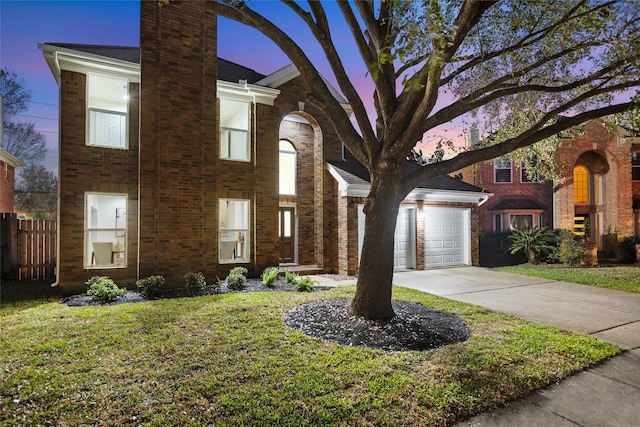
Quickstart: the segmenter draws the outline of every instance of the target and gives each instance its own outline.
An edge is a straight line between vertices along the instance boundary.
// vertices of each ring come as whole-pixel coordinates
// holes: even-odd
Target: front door
[[[295,258],[294,250],[295,236],[295,225],[294,208],[283,208],[281,207],[279,211],[279,231],[280,253],[280,263],[293,263]]]

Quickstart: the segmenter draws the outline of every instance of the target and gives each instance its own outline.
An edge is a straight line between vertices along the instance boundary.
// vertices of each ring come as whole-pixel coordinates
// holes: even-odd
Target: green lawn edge
[[[301,426],[334,425],[449,425],[550,384],[620,353],[621,349],[588,336],[530,322],[479,307],[396,286],[393,298],[412,301],[461,316],[473,331],[468,341],[428,351],[386,351],[344,346],[309,337],[283,325],[282,313],[298,304],[321,299],[353,297],[354,286],[313,293],[246,293],[163,300],[103,307],[68,307],[55,301],[2,315],[3,333],[0,339],[0,367],[3,373],[0,385],[0,425],[117,425],[122,426],[281,425]]]
[[[519,265],[515,266],[508,266],[495,268],[499,271],[508,272],[566,282],[576,283],[605,288],[631,292],[640,293],[640,266],[636,265],[622,266],[580,267],[566,267],[554,265],[550,266],[538,266]]]

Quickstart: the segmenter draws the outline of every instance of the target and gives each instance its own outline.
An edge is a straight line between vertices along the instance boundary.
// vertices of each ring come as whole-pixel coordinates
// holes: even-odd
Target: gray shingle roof
[[[493,203],[488,207],[488,210],[547,210],[547,206],[540,202],[536,199],[531,197],[521,196],[505,196]]]
[[[81,52],[89,54],[117,60],[140,64],[140,51],[139,47],[99,45],[64,43],[45,43],[48,45]],[[264,78],[266,76],[249,68],[218,57],[218,79],[225,81],[236,83],[240,80],[245,80],[249,83],[254,83]]]

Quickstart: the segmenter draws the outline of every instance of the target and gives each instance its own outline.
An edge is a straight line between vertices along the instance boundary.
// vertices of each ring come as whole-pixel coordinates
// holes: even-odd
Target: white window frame
[[[218,256],[220,264],[241,264],[250,262],[250,233],[251,205],[249,199],[219,198],[218,241]],[[240,224],[228,224],[228,210],[230,202],[244,203],[242,214],[246,217],[240,220]]]
[[[231,161],[251,162],[251,140],[250,136],[251,124],[251,102],[235,99],[223,97],[219,97],[220,111],[219,135],[220,147],[220,159]],[[231,103],[244,104],[246,108],[246,121],[241,119],[239,123],[229,124],[223,122],[223,112],[226,103]],[[243,141],[245,145],[244,150],[233,150],[231,145]],[[234,152],[242,152],[241,156],[231,154]]]
[[[127,215],[128,195],[123,193],[86,192],[84,206],[84,258],[83,262],[86,269],[110,269],[127,267]],[[111,203],[105,212],[100,211],[100,202],[93,198],[102,198],[121,199]],[[113,226],[108,226],[112,220]],[[92,204],[96,202],[97,206]]]
[[[92,73],[87,73],[86,84],[86,146],[126,150],[129,146],[128,136],[129,130],[129,113],[128,90],[129,82],[127,78],[110,76]],[[92,96],[92,86],[99,84],[98,79],[107,80],[111,80],[113,85],[122,90],[112,90],[108,91],[110,95],[114,95],[111,100],[95,100]],[[100,121],[106,124],[110,119],[114,124],[118,123],[119,131],[117,137],[107,137],[104,130],[100,131],[103,127],[96,125]],[[125,108],[117,109],[108,105],[110,104],[114,106],[118,105]]]
[[[532,179],[529,179],[526,174],[526,170],[528,169],[526,162],[522,161],[520,167],[520,175],[521,183],[529,184],[530,183],[540,183],[541,181],[540,175],[537,172]],[[536,159],[532,161],[536,164],[540,160]]]
[[[282,138],[279,142],[279,194],[286,196],[297,196],[297,153],[294,146],[290,141]],[[290,175],[284,176],[282,167],[283,163],[283,156],[293,156],[293,165],[292,176]],[[287,182],[291,180],[293,183],[293,192],[283,192],[283,180]],[[281,147],[282,143],[286,143],[290,149],[284,149]]]
[[[512,167],[513,163],[511,157],[507,156],[502,156],[494,159],[494,183],[502,184],[513,183],[513,172]],[[509,170],[509,181],[497,181],[497,172],[500,170]],[[508,162],[508,167],[505,167],[507,162]]]

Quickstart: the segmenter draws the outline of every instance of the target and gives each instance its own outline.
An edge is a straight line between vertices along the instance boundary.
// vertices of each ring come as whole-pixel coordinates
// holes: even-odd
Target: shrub
[[[313,289],[314,285],[314,281],[308,276],[306,276],[298,281],[296,284],[294,289],[299,292],[311,292]]]
[[[113,280],[106,276],[94,276],[87,281],[86,284],[88,289],[87,294],[96,300],[103,302],[111,302],[122,296],[127,292],[125,288],[118,288],[118,287]]]
[[[274,286],[275,283],[278,278],[279,274],[279,269],[276,267],[266,267],[261,276],[261,278],[262,282],[265,286],[270,287]]]
[[[640,243],[640,236],[628,236],[624,238],[620,242],[622,262],[629,263],[633,263],[638,260],[636,260],[636,252],[635,245]]]
[[[551,260],[562,263],[566,265],[572,265],[581,263],[586,260],[585,243],[583,238],[574,234],[571,230],[566,229],[558,230],[557,242],[558,240],[558,246],[556,250],[552,255]]]
[[[184,286],[185,291],[190,295],[197,295],[201,293],[205,287],[206,283],[204,275],[200,272],[188,272],[183,276]]]
[[[249,271],[243,267],[234,267],[230,272],[226,279],[227,284],[230,289],[238,291],[244,289],[246,282],[246,275]]]
[[[299,278],[299,277],[295,272],[285,271],[285,283],[289,285],[295,285],[297,282]]]
[[[136,285],[138,290],[143,297],[148,298],[155,298],[160,296],[163,294],[165,282],[165,278],[160,275],[153,275],[136,281]]]
[[[509,248],[512,254],[522,251],[526,254],[528,262],[532,264],[537,264],[541,259],[542,255],[552,253],[555,249],[555,237],[553,232],[544,227],[527,227],[519,229],[515,229],[508,238],[512,242]]]

